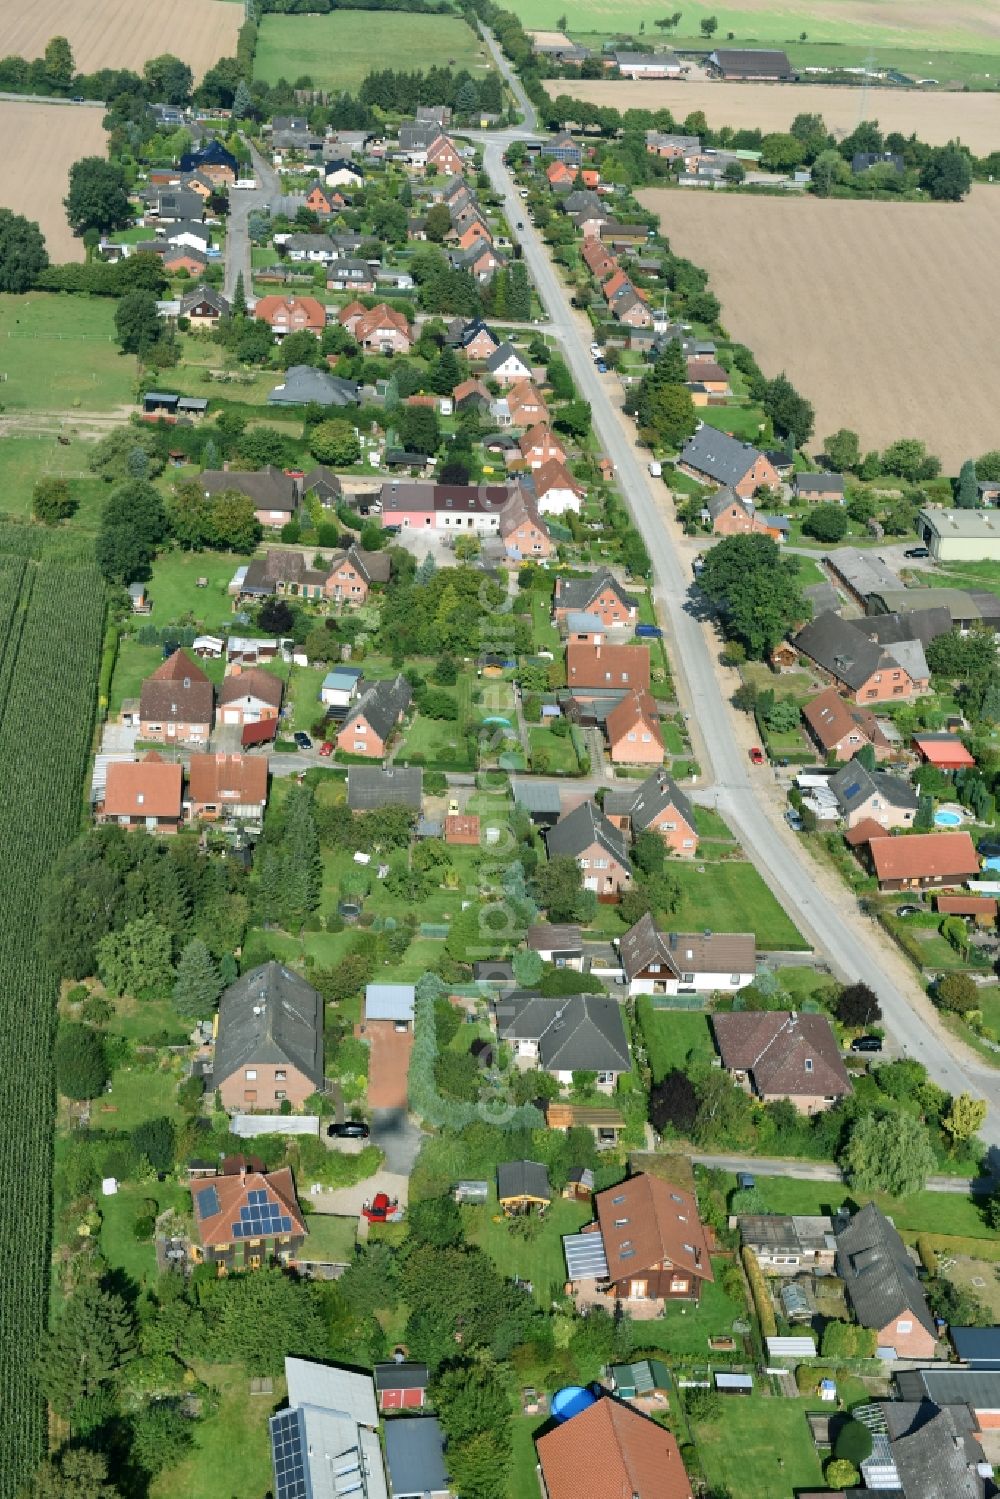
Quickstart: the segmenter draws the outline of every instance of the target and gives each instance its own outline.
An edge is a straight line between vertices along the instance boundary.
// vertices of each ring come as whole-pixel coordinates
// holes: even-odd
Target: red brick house
[[[780,483],[780,475],[768,457],[750,444],[705,424],[685,444],[675,464],[678,470],[704,483],[711,483],[732,489],[743,499],[750,499],[763,487],[777,489]]]
[[[471,361],[487,360],[500,346],[498,340],[486,324],[478,322],[471,325],[464,330],[461,342],[461,349]],[[457,399],[459,386],[454,393]],[[464,382],[469,384],[474,382]]]
[[[372,683],[352,706],[336,739],[337,748],[347,754],[373,759],[383,759],[392,736],[410,703],[411,693],[409,682],[400,673],[394,681],[384,681]]]
[[[353,545],[345,552],[337,552],[329,560],[330,571],[324,584],[324,596],[328,601],[348,603],[359,607],[367,601],[372,585],[389,582],[391,567],[390,558],[384,553],[366,551]]]
[[[608,629],[618,626],[631,626],[636,622],[638,605],[635,597],[629,595],[609,570],[602,569],[583,578],[571,578],[557,577],[554,596],[553,615],[556,624],[564,624],[569,613],[580,611],[597,615]]]
[[[606,715],[605,728],[611,761],[616,764],[647,765],[660,765],[663,759],[664,747],[661,733],[659,713],[655,699],[647,692],[637,691],[629,694]]]
[[[723,1068],[750,1093],[765,1103],[781,1100],[790,1101],[801,1114],[812,1115],[831,1107],[853,1090],[841,1057],[838,1043],[827,1016],[789,1011],[715,1013],[711,1021]]]
[[[617,265],[617,260],[607,249],[598,237],[587,237],[583,239],[581,246],[581,255],[590,272],[599,280],[606,280]]]
[[[554,548],[547,526],[538,513],[536,507],[519,485],[499,517],[499,534],[509,559],[516,562],[531,559],[544,560],[552,555]]]
[[[928,686],[929,678],[921,674],[916,681],[890,648],[870,639],[855,621],[843,619],[832,610],[825,610],[805,625],[793,638],[794,648],[811,659],[838,684],[841,693],[855,703],[880,702],[911,698]],[[920,669],[922,674],[926,669],[925,663]]]
[[[877,1348],[889,1350],[898,1358],[921,1360],[933,1359],[937,1352],[938,1332],[913,1262],[896,1228],[874,1203],[869,1203],[851,1217],[848,1223],[836,1232],[835,1272],[844,1282],[846,1296],[859,1325],[875,1331]]]
[[[698,840],[694,807],[671,776],[664,769],[659,769],[634,789],[609,789],[605,796],[604,815],[625,834],[633,839],[645,831],[657,832],[672,853],[692,858],[697,854]]]
[[[802,707],[802,716],[811,737],[823,754],[832,754],[839,760],[850,761],[864,745],[872,745],[877,762],[889,758],[891,747],[871,710],[845,700],[833,685]]]
[[[586,1499],[684,1499],[692,1499],[692,1490],[675,1437],[660,1425],[627,1404],[606,1396],[561,1425],[555,1424],[535,1442],[545,1499],[581,1499],[580,1475],[586,1474]]]
[[[188,773],[188,793],[185,803],[186,816],[191,820],[261,823],[266,806],[268,790],[268,762],[267,757],[221,753],[191,756]]]
[[[622,891],[630,887],[632,878],[625,837],[597,807],[593,801],[586,801],[557,821],[545,834],[549,858],[564,856],[574,858],[582,872],[584,888],[593,890],[603,902],[616,902]]]
[[[881,890],[899,891],[937,886],[960,886],[979,875],[980,862],[970,833],[964,830],[950,833],[941,832],[872,837],[868,846],[873,867]]]
[[[457,248],[464,251],[471,249],[476,243],[481,242],[492,246],[492,236],[487,226],[483,224],[478,220],[473,220],[458,236],[456,242]]]
[[[139,735],[142,740],[164,743],[206,743],[212,728],[214,696],[212,683],[202,669],[182,650],[178,650],[144,681],[140,694]]]
[[[566,652],[567,686],[577,696],[583,691],[622,689],[648,691],[650,684],[650,662],[649,653],[645,646],[600,644],[569,642]]]
[[[266,322],[271,328],[275,338],[280,339],[291,332],[307,331],[320,338],[326,325],[325,309],[319,301],[312,297],[282,296],[274,294],[258,299],[253,316]]]
[[[412,333],[406,318],[383,302],[370,309],[359,308],[360,304],[353,303],[340,314],[340,320],[348,329],[359,345],[367,351],[382,354],[409,354],[412,343]]]
[[[512,425],[520,427],[530,427],[539,423],[548,423],[550,418],[548,409],[542,396],[530,380],[521,378],[512,383],[506,393],[506,399]]]
[[[286,1166],[268,1174],[243,1169],[237,1174],[192,1181],[193,1216],[199,1243],[191,1245],[192,1260],[216,1265],[219,1276],[232,1271],[253,1270],[270,1263],[286,1264],[296,1257],[308,1234],[297,1199],[291,1169]]]
[[[442,134],[435,139],[428,148],[426,154],[427,167],[435,167],[446,176],[451,176],[462,173],[462,159],[448,135]]]
[[[300,976],[273,960],[240,976],[223,994],[220,1001],[212,1080],[226,1110],[277,1112],[285,1100],[297,1109],[324,1084],[323,1045],[323,1001],[321,995]]]
[[[306,206],[322,219],[332,217],[344,203],[343,197],[335,188],[329,187],[323,182],[317,180],[311,186],[306,195]]]
[[[219,721],[225,725],[240,725],[274,719],[279,716],[283,693],[283,679],[270,672],[257,667],[244,670],[238,670],[225,678],[219,691]]]
[[[518,444],[522,458],[529,468],[533,470],[541,469],[547,462],[553,459],[564,464],[567,457],[566,448],[545,422],[539,422],[527,430],[519,440]]]
[[[150,751],[139,761],[108,762],[104,793],[98,808],[97,821],[112,822],[127,828],[143,828],[148,831],[172,833],[177,831],[181,818],[182,766],[178,763],[166,763],[155,751]]]

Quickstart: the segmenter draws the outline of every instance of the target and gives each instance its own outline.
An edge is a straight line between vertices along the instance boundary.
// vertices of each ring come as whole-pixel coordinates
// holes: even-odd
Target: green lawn
[[[551,623],[551,598],[549,594],[538,589],[532,589],[529,594],[535,647],[539,650],[546,649],[555,652],[561,649],[561,639],[558,629]]]
[[[348,1264],[353,1260],[357,1238],[357,1219],[319,1213],[310,1213],[306,1221],[308,1234],[305,1251],[308,1258],[323,1258],[333,1263]]]
[[[708,1338],[731,1335],[733,1321],[746,1315],[747,1309],[743,1301],[734,1302],[722,1291],[720,1279],[727,1262],[724,1258],[715,1258],[712,1263],[716,1281],[704,1285],[699,1303],[695,1305],[679,1302],[667,1305],[664,1315],[652,1321],[636,1323],[634,1330],[635,1350],[655,1350],[682,1355],[709,1355]]]
[[[159,1067],[154,1070],[132,1064],[114,1071],[110,1091],[95,1101],[92,1111],[92,1122],[97,1129],[128,1130],[149,1118],[162,1116],[179,1117],[176,1093],[181,1074]]]
[[[561,1235],[574,1233],[593,1219],[589,1203],[556,1198],[540,1221],[534,1236],[527,1240],[511,1229],[506,1219],[494,1222],[500,1212],[492,1183],[488,1204],[463,1207],[462,1215],[468,1240],[477,1244],[490,1255],[502,1275],[531,1280],[538,1305],[548,1307],[555,1288],[561,1288],[567,1277]]]
[[[237,568],[249,559],[232,553],[170,551],[160,556],[153,565],[153,575],[148,586],[152,609],[149,621],[158,627],[173,624],[189,623],[199,630],[217,629],[222,623],[231,623],[231,605],[226,589]],[[196,581],[207,577],[208,587],[199,588]]]
[[[802,1398],[767,1398],[756,1392],[748,1398],[724,1399],[724,1417],[718,1421],[694,1427],[697,1449],[710,1484],[743,1499],[776,1499],[806,1489],[818,1489],[823,1486],[820,1459],[812,1443],[805,1412],[820,1409],[818,1400]]]
[[[661,724],[661,736],[667,753],[677,756],[685,754],[685,746],[679,727],[674,723],[665,719]]]
[[[149,1488],[150,1499],[171,1499],[180,1494],[186,1499],[220,1499],[238,1495],[240,1499],[266,1499],[273,1487],[268,1419],[283,1402],[285,1387],[283,1378],[276,1378],[272,1395],[250,1395],[248,1374],[237,1366],[198,1365],[197,1374],[220,1395],[218,1410],[195,1426],[195,1451],[180,1464],[164,1471]]]
[[[827,1215],[848,1201],[860,1204],[873,1199],[890,1216],[901,1234],[915,1235],[922,1232],[991,1240],[996,1237],[984,1221],[980,1204],[970,1196],[925,1190],[898,1201],[879,1195],[855,1193],[846,1185],[778,1177],[758,1177],[758,1185],[767,1211],[782,1214]],[[727,1177],[729,1188],[736,1188],[735,1176]]]
[[[293,84],[301,77],[308,76],[315,88],[353,91],[375,67],[420,71],[445,66],[482,73],[488,65],[488,50],[465,22],[457,17],[393,12],[391,24],[373,27],[372,16],[364,13],[342,12],[321,16],[288,16],[268,15],[261,18],[258,43],[254,63],[254,77],[273,85],[283,78]]]
[[[548,728],[538,725],[531,725],[529,729],[529,739],[532,755],[532,768],[540,773],[557,774],[576,775],[579,770],[579,764],[570,735],[562,737],[553,734]],[[540,752],[543,758],[541,763],[536,759]]]
[[[762,429],[766,427],[766,420],[760,406],[725,405],[699,408],[697,414],[707,425],[721,430],[746,441],[762,441]]]
[[[155,1201],[159,1212],[171,1207],[180,1212],[190,1211],[191,1204],[190,1193],[177,1185],[153,1181],[146,1184],[131,1184],[121,1187],[115,1196],[100,1199],[102,1222],[100,1233],[100,1248],[109,1265],[122,1271],[140,1286],[153,1284],[158,1276],[153,1240],[136,1241],[134,1226],[137,1217],[146,1212],[146,1201]]]
[[[516,1416],[513,1422],[513,1454],[508,1481],[508,1499],[525,1499],[538,1493],[537,1461],[534,1439],[535,1432],[541,1433],[545,1428],[546,1420],[537,1416]]]
[[[646,1043],[654,1082],[658,1083],[667,1073],[676,1068],[684,1068],[691,1062],[711,1062],[716,1054],[708,1017],[703,1013],[654,1009],[651,996],[641,996],[638,1001],[638,1017]]]
[[[109,491],[102,481],[91,475],[87,466],[91,446],[79,439],[71,439],[69,447],[52,438],[10,435],[0,441],[0,510],[10,515],[27,516],[31,513],[33,488],[36,481],[45,475],[65,478],[78,505],[72,524],[96,530],[101,506]]]
[[[702,873],[697,863],[686,864],[672,861],[668,870],[680,883],[682,892],[679,906],[670,916],[671,929],[700,931],[707,928],[719,932],[753,931],[760,949],[802,950],[809,946],[751,864],[744,862],[726,862],[707,865]]]
[[[136,360],[121,353],[114,341],[114,299],[60,294],[32,293],[26,296],[0,295],[0,399],[7,410],[69,411],[73,408],[102,412],[135,402]]]

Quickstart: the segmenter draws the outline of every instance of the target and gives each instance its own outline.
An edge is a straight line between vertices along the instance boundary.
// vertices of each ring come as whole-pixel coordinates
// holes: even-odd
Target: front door
[[[641,1300],[647,1299],[648,1293],[648,1282],[645,1280],[632,1280],[631,1285],[631,1295],[632,1299]]]

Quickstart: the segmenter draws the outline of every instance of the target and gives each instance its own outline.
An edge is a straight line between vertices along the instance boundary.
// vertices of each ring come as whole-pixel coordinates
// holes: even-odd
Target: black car
[[[925,559],[930,557],[929,549],[925,546],[919,545],[904,550],[904,557],[908,559]]]
[[[294,733],[294,741],[300,750],[307,750],[312,748],[312,741],[309,735],[301,731]]]
[[[870,1035],[863,1035],[852,1040],[850,1044],[850,1051],[858,1053],[881,1053],[883,1046],[881,1038]]]
[[[370,1134],[370,1128],[366,1122],[358,1120],[347,1120],[341,1123],[331,1123],[327,1129],[327,1135],[332,1138],[353,1139],[367,1139]]]
[[[922,911],[922,907],[912,904],[905,904],[898,907],[895,913],[897,917],[905,918],[920,915]]]

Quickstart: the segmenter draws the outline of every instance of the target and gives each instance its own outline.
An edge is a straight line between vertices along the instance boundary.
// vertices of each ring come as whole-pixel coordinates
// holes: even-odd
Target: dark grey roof
[[[515,804],[524,807],[528,812],[553,814],[558,817],[561,811],[561,798],[559,785],[526,779],[515,781],[513,787]]]
[[[607,220],[609,216],[606,205],[597,192],[587,189],[576,189],[562,199],[561,206],[567,213],[598,213],[602,219]]]
[[[734,489],[728,486],[723,486],[707,499],[704,507],[713,522],[734,503],[744,509],[748,508],[743,499]]]
[[[941,1409],[928,1400],[915,1405],[905,1402],[885,1403],[881,1407],[891,1428],[891,1449],[902,1490],[907,1499],[983,1499],[986,1492],[985,1480],[976,1471],[976,1463],[982,1460],[982,1449],[973,1437],[969,1413],[950,1408]],[[899,1421],[909,1419],[908,1429],[900,1432]]]
[[[320,1089],[323,1085],[323,1000],[317,991],[302,978],[273,960],[241,976],[221,996],[213,1072],[214,1087],[245,1066],[288,1063],[298,1069]]]
[[[939,1406],[966,1406],[976,1409],[1000,1410],[1000,1371],[990,1371],[942,1367],[901,1371],[895,1376],[901,1399],[916,1401],[929,1399]]]
[[[634,835],[643,832],[666,807],[674,806],[691,829],[695,829],[695,814],[693,806],[669,773],[662,769],[654,772],[634,790],[611,790],[605,795],[604,808],[606,813],[629,816]]]
[[[342,492],[342,484],[340,478],[335,472],[323,465],[319,465],[308,472],[302,482],[303,494],[307,495],[313,491],[334,493],[339,496]]]
[[[393,1495],[403,1499],[448,1491],[449,1486],[444,1455],[445,1436],[440,1424],[435,1417],[398,1417],[386,1423],[385,1430],[386,1461]]]
[[[842,474],[831,473],[798,473],[795,480],[795,488],[797,493],[809,492],[830,495],[843,496],[845,489],[845,480]]]
[[[844,619],[832,611],[826,611],[807,623],[794,638],[793,645],[853,690],[859,688],[878,670],[890,670],[899,664],[889,652],[867,638],[861,625]]]
[[[221,315],[228,315],[230,308],[230,303],[218,290],[201,283],[196,288],[182,296],[180,300],[180,315],[187,315],[197,306],[202,303],[207,303]]]
[[[627,593],[623,586],[606,567],[584,577],[559,578],[559,593],[556,601],[559,608],[586,611],[595,598],[607,587],[612,588],[625,608],[636,608],[638,604],[636,596]]]
[[[374,1383],[377,1391],[405,1389],[425,1389],[428,1382],[428,1365],[409,1361],[399,1362],[391,1361],[384,1363],[379,1363],[374,1366]]]
[[[785,51],[770,49],[717,49],[710,54],[709,60],[713,62],[723,71],[745,77],[760,76],[791,76],[791,66]]]
[[[528,1196],[551,1201],[552,1195],[546,1165],[528,1160],[509,1161],[497,1164],[497,1180],[498,1196],[501,1200]]]
[[[307,365],[295,365],[286,370],[282,383],[273,388],[267,397],[270,404],[306,404],[313,403],[325,406],[345,407],[358,404],[360,399],[359,388],[355,382],[344,379]]]
[[[422,799],[422,768],[350,766],[348,770],[347,801],[351,810],[362,811],[393,805],[403,805],[419,811]]]
[[[200,195],[191,191],[171,188],[156,190],[150,193],[149,200],[157,205],[158,213],[161,220],[200,220],[204,210],[204,204]]]
[[[974,1368],[1000,1368],[1000,1327],[961,1327],[951,1326],[949,1330],[957,1355]]]
[[[913,1263],[899,1234],[890,1221],[872,1202],[857,1213],[837,1236],[836,1270],[843,1280],[855,1315],[862,1326],[879,1330],[906,1311],[913,1315],[931,1335],[937,1337],[937,1332]]]
[[[884,646],[892,646],[900,643],[918,641],[925,646],[940,635],[949,632],[952,627],[952,619],[949,609],[943,606],[930,606],[893,613],[867,615],[863,628],[869,638]]]
[[[596,842],[627,871],[631,872],[624,834],[605,817],[593,801],[586,801],[558,821],[545,835],[549,857],[564,855],[575,858],[584,850]]]
[[[620,1008],[616,1000],[606,995],[579,995],[556,998],[516,992],[496,1003],[498,1035],[508,1039],[520,1039],[538,1042],[541,1067],[552,1072],[579,1071],[627,1071],[630,1066],[630,1055]]]
[[[838,770],[829,780],[829,787],[836,797],[842,812],[848,814],[864,803],[873,795],[877,796],[890,806],[916,811],[919,799],[918,794],[910,784],[899,777],[883,771],[869,771],[856,759]]]
[[[381,681],[373,683],[354,704],[345,719],[345,726],[362,714],[383,740],[387,739],[410,704],[411,690],[408,680],[401,673],[392,681]]]
[[[528,362],[514,347],[510,342],[504,342],[486,359],[486,368],[492,372],[501,367],[506,361],[512,357],[516,358],[525,368],[529,368]]]
[[[687,442],[681,452],[678,461],[709,477],[721,485],[734,485],[744,478],[760,455],[755,447],[706,424],[699,429]]]
[[[257,507],[285,511],[293,515],[298,507],[298,497],[295,481],[272,464],[258,471],[206,470],[199,476],[199,483],[207,496],[233,490],[247,495]]]
[[[536,951],[551,951],[580,955],[582,951],[582,928],[576,924],[560,924],[540,923],[529,927],[526,937],[526,947]]]

